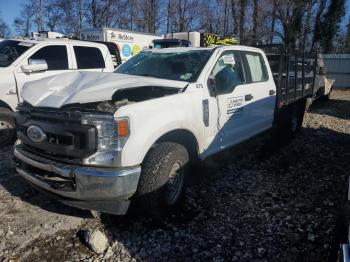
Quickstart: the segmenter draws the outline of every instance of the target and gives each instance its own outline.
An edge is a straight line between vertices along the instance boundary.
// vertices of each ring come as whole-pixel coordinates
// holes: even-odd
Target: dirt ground
[[[158,222],[135,215],[120,217],[103,215],[99,218],[93,218],[89,212],[68,207],[31,188],[15,172],[15,166],[11,147],[0,150],[0,261],[176,261],[209,261],[327,261],[332,249],[332,241],[337,211],[346,199],[347,183],[350,167],[350,90],[337,90],[332,93],[331,101],[315,103],[305,115],[302,131],[290,142],[281,148],[272,150],[266,145],[256,147],[251,153],[236,157],[233,149],[215,157],[214,165],[194,171],[194,178],[187,192],[186,206],[176,214]],[[100,228],[109,238],[109,247],[103,254],[97,255],[90,251],[82,241],[82,230]]]

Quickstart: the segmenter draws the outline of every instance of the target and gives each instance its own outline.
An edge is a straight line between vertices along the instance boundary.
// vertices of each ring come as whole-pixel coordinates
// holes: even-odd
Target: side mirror
[[[209,90],[210,96],[216,96],[216,89],[215,91],[216,83],[215,78],[213,76],[209,76],[207,83],[208,88]]]
[[[45,60],[46,59],[29,59],[28,61],[28,65],[22,65],[21,68],[24,73],[28,73],[29,74],[35,72],[46,71],[48,68],[48,66]]]

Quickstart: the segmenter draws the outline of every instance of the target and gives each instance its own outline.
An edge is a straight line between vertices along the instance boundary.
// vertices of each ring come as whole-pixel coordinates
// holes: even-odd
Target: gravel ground
[[[249,153],[238,155],[233,149],[219,155],[207,163],[206,168],[196,169],[187,194],[186,206],[176,214],[161,221],[154,221],[133,215],[121,217],[103,215],[99,218],[94,218],[87,212],[67,207],[30,188],[20,177],[15,174],[11,148],[3,149],[0,155],[0,260],[43,261],[160,261],[191,261],[196,260],[229,261],[327,261],[331,251],[334,226],[338,208],[345,202],[348,171],[350,167],[350,91],[334,91],[330,102],[320,102],[313,105],[305,117],[302,132],[291,142],[279,149],[272,147],[270,140],[267,145],[253,144],[254,150]],[[99,229],[108,236],[109,244],[107,251],[100,255],[94,254],[81,241],[84,229]]]

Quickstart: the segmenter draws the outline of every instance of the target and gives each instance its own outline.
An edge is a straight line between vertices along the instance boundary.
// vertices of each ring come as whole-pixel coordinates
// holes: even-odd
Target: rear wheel
[[[160,217],[174,210],[183,203],[186,184],[186,179],[188,171],[189,157],[188,153],[185,147],[179,144],[168,142],[164,142],[155,146],[148,154],[142,166],[142,171],[139,182],[137,191],[135,196],[136,208],[141,209],[145,212],[154,217]]]
[[[12,111],[6,108],[0,108],[0,147],[1,147],[12,144],[14,141],[16,136],[15,129],[15,124]]]
[[[285,141],[290,139],[301,130],[302,125],[306,107],[306,102],[305,100],[289,106],[287,108],[283,109],[284,111],[280,113],[278,122],[277,123],[277,129],[278,137],[280,137],[280,140]]]

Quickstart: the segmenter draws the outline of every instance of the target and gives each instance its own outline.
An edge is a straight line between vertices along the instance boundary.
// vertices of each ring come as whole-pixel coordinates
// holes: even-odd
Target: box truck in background
[[[158,39],[163,39],[163,36],[160,36],[153,34],[137,32],[125,30],[104,27],[100,28],[94,29],[89,29],[83,30],[80,36],[81,40],[94,41],[98,41],[111,42],[116,44],[119,48],[122,62],[124,62],[131,57],[139,52],[143,49],[147,48],[151,45],[153,40]]]

